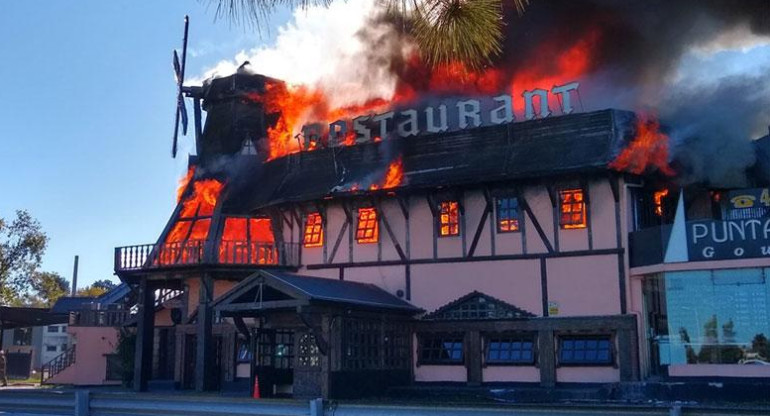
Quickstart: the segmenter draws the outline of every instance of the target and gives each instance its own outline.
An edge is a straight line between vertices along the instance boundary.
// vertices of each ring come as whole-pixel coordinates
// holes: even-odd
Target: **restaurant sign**
[[[687,232],[689,261],[698,261],[765,257],[770,258],[770,217],[763,218],[742,219],[718,221],[714,220],[694,221],[687,223]]]
[[[513,108],[523,108],[524,120],[549,117],[552,113],[553,105],[557,101],[562,114],[571,114],[574,110],[574,98],[579,99],[579,82],[571,82],[566,84],[553,87],[550,91],[540,88],[524,91],[519,106],[514,101],[514,96],[507,94],[477,99],[448,100],[422,108],[410,108],[394,109],[385,113],[361,115],[350,120],[342,119],[331,122],[326,126],[319,122],[305,125],[300,129],[307,146],[319,140],[326,130],[329,135],[328,141],[330,146],[339,146],[346,142],[351,133],[356,144],[396,137],[403,138],[514,122],[517,118]],[[549,96],[553,97],[549,105]]]

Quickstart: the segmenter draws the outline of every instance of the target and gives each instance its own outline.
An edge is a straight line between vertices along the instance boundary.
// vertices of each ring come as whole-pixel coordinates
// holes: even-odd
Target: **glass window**
[[[459,206],[457,201],[444,201],[439,204],[439,235],[443,237],[450,236],[459,236]]]
[[[525,335],[519,336],[492,335],[487,338],[486,351],[486,362],[492,364],[533,364],[535,360],[534,353],[534,337]]]
[[[306,218],[304,230],[304,247],[308,248],[315,247],[321,247],[323,244],[323,237],[322,218],[319,213],[309,213]]]
[[[56,345],[46,345],[46,351],[49,352],[56,352],[57,350],[57,349]]]
[[[770,334],[770,286],[767,279],[770,268],[733,269],[678,272],[664,273],[663,280],[665,298],[664,309],[667,319],[668,334],[657,334],[658,345],[661,364],[770,364],[770,350],[767,339]]]
[[[463,364],[463,337],[460,335],[425,335],[420,337],[420,364],[431,364],[446,365]]]
[[[52,325],[47,327],[47,332],[52,333],[58,333],[59,331],[59,327],[55,325]]]
[[[562,229],[586,228],[586,206],[584,198],[584,193],[582,189],[567,189],[560,191],[560,225]]]
[[[377,213],[374,208],[360,208],[358,211],[358,220],[356,234],[356,239],[359,244],[370,243],[376,243],[378,240],[378,224]]]
[[[506,197],[502,198],[497,198],[496,203],[497,207],[497,229],[498,233],[514,232],[519,231],[520,223],[520,209],[518,199],[514,197]]]
[[[32,332],[31,328],[15,328],[13,334],[13,344],[18,346],[23,345],[31,345],[32,341]]]
[[[608,365],[613,363],[610,336],[588,336],[584,337],[560,337],[559,360],[560,364],[583,365]]]

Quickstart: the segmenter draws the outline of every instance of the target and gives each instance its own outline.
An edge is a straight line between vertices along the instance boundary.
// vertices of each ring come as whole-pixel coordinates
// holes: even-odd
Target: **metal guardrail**
[[[440,405],[387,405],[326,402],[319,399],[309,401],[230,398],[207,396],[136,394],[128,392],[104,393],[91,393],[87,390],[63,391],[42,391],[19,390],[0,392],[0,414],[7,415],[96,416],[126,415],[139,416],[341,416],[500,416],[505,415],[528,416],[587,416],[600,415],[633,416],[710,416],[723,415],[750,416],[767,415],[767,408],[716,407],[704,407],[681,405],[646,404],[638,405],[605,403],[579,404],[506,404],[481,406],[444,404]]]

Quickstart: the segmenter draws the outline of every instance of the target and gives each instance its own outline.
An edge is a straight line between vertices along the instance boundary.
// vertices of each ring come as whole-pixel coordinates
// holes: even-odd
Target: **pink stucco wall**
[[[577,257],[550,259],[547,262],[549,300],[559,304],[559,316],[586,316],[619,314],[620,310],[617,256],[612,255],[605,256]]]
[[[432,311],[472,291],[477,290],[522,308],[536,315],[540,315],[542,308],[539,264],[538,260],[513,260],[507,261],[419,265],[412,266],[412,303],[428,311]]]
[[[195,312],[199,303],[199,296],[200,282],[199,278],[190,278],[185,281],[188,286],[188,314],[191,314]],[[214,294],[213,299],[215,300],[231,289],[236,283],[232,281],[222,280],[214,280]]]
[[[466,367],[461,365],[455,366],[423,365],[415,368],[414,372],[415,376],[415,381],[420,382],[467,382],[467,372]]]
[[[117,346],[118,334],[117,329],[109,327],[68,327],[68,332],[74,337],[74,341],[77,345],[76,350],[76,359],[74,364],[52,378],[49,382],[55,384],[90,385],[120,384],[120,381],[106,381],[106,355],[114,353]]]
[[[540,373],[538,368],[533,366],[489,366],[484,368],[483,369],[482,378],[483,382],[540,382]]]
[[[561,367],[556,369],[557,382],[588,383],[595,383],[616,382],[620,381],[620,374],[619,369],[611,367]]]

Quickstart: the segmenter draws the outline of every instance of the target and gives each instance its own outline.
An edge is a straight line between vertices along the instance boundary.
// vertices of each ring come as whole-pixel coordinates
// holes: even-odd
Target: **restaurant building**
[[[770,268],[770,201],[766,162],[770,138],[756,141],[758,160],[745,189],[713,189],[697,184],[682,186],[660,160],[637,166],[666,142],[643,146],[641,131],[655,126],[630,112],[611,109],[456,129],[410,137],[299,143],[303,150],[275,156],[265,133],[276,120],[253,95],[264,94],[269,78],[240,74],[218,79],[188,93],[207,114],[205,127],[196,116],[197,152],[171,218],[155,243],[115,248],[115,273],[139,293],[134,388],[145,391],[153,380],[171,380],[178,388],[199,390],[238,389],[250,392],[257,378],[261,396],[327,397],[338,398],[380,394],[388,387],[424,383],[449,383],[476,386],[492,383],[527,383],[548,387],[563,383],[616,383],[659,377],[700,376],[770,377],[768,362],[766,334],[770,334],[770,285],[765,278]],[[161,290],[181,291],[181,295],[158,316],[155,296]]]

